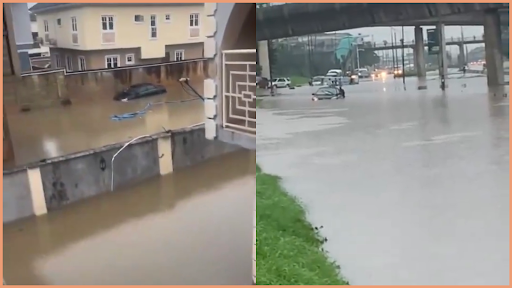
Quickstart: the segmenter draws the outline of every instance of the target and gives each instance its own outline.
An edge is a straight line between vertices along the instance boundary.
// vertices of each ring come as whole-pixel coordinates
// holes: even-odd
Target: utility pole
[[[392,57],[393,69],[393,73],[394,71],[396,66],[395,59],[394,46],[395,44],[393,38],[393,29],[394,28],[390,27],[391,28],[390,33],[391,31],[391,49]]]
[[[360,44],[356,43],[356,52],[357,66],[358,72],[360,68],[359,48],[359,45]]]
[[[269,77],[270,77],[269,81],[271,86],[270,87],[271,91],[270,89],[271,96],[275,96],[274,83],[272,82],[273,80],[272,70],[273,52],[273,46],[272,41],[274,40],[268,40],[267,42],[267,46],[269,61]]]
[[[396,62],[398,65],[398,51],[395,49],[393,49],[395,54]],[[396,32],[394,30],[393,34],[394,32],[394,40],[395,44],[398,44],[396,36]],[[403,67],[402,68],[403,70]]]
[[[464,39],[463,28],[464,27],[460,26],[461,30],[461,43],[462,47],[461,52],[462,50],[463,54],[459,56],[462,62],[462,65],[465,66],[467,61],[466,59],[467,55],[465,54],[464,53],[466,46],[464,42]]]
[[[403,81],[404,91],[406,90],[405,77],[405,43],[404,43],[405,41],[404,36],[405,38],[404,31],[404,26],[402,26],[402,37],[401,41],[402,47],[402,77]]]

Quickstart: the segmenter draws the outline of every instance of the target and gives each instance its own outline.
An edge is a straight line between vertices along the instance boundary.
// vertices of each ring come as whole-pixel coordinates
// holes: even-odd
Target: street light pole
[[[359,51],[359,46],[360,45],[356,44],[356,51],[357,67],[358,71],[360,68],[360,63],[359,53],[360,49]]]
[[[390,33],[391,31],[391,51],[392,55],[393,71],[394,71],[396,66],[395,59],[394,46],[395,44],[393,38],[393,29],[394,28],[390,27],[391,28]]]
[[[404,26],[402,26],[402,37],[401,41],[402,47],[402,74],[404,90],[406,90],[405,77],[405,51]]]

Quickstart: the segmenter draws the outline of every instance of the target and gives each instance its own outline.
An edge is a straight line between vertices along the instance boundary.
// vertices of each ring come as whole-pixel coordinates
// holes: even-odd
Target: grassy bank
[[[323,240],[315,229],[306,219],[306,213],[297,200],[283,190],[278,177],[263,173],[257,166],[257,185],[256,189],[257,207],[256,217],[257,233],[257,255],[256,276],[258,285],[348,285],[339,275],[339,267],[326,256],[322,249]]]
[[[302,86],[308,84],[309,80],[309,78],[300,76],[291,76],[290,78],[291,86]]]

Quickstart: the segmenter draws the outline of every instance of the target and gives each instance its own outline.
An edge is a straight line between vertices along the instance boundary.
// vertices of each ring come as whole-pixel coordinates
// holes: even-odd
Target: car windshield
[[[324,87],[325,88],[321,88],[314,94],[319,95],[334,96],[338,93],[337,92],[336,88]]]

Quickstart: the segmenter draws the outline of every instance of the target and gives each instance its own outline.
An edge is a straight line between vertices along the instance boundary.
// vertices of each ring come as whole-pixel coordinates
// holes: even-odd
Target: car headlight
[[[356,75],[351,75],[351,78],[354,79],[356,78]]]

